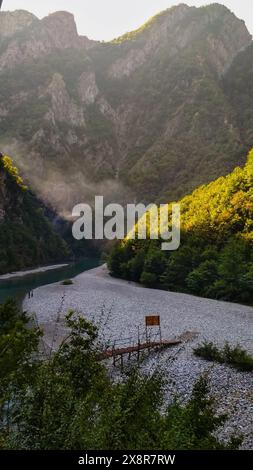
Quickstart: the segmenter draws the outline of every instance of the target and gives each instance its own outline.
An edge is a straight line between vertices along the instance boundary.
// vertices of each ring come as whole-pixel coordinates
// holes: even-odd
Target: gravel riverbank
[[[55,348],[64,335],[64,315],[71,309],[77,310],[99,325],[102,339],[111,342],[116,340],[122,345],[126,337],[137,337],[137,328],[144,330],[144,316],[158,313],[161,317],[163,339],[174,338],[187,331],[198,333],[193,340],[181,346],[159,353],[152,353],[143,366],[149,369],[161,367],[176,385],[168,385],[168,397],[170,388],[177,391],[182,400],[186,400],[189,396],[194,382],[201,373],[208,371],[213,392],[217,398],[217,407],[219,411],[228,413],[231,417],[228,421],[223,436],[225,438],[235,431],[242,432],[245,436],[243,448],[253,449],[253,373],[240,373],[226,366],[206,362],[193,356],[191,349],[204,340],[212,341],[223,347],[225,340],[234,345],[239,344],[253,354],[253,308],[241,305],[200,298],[188,295],[143,288],[134,284],[112,278],[108,275],[105,265],[84,273],[76,277],[73,285],[67,286],[56,284],[45,286],[35,290],[33,299],[25,299],[24,308],[30,312],[35,313],[39,324],[44,328],[46,344]],[[173,355],[175,360],[171,361]]]
[[[58,265],[53,265],[40,267],[28,270],[23,270],[6,274],[0,275],[0,281],[3,280],[8,280],[27,276],[28,275],[45,272],[62,268],[68,266],[68,264],[56,264]]]

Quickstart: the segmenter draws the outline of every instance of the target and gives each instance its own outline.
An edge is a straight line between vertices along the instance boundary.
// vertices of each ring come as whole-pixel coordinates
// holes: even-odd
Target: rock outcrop
[[[36,17],[32,14],[26,11],[20,10],[12,12],[1,12],[0,17],[0,37],[9,38],[13,36],[17,33],[27,28],[35,21],[36,21]]]
[[[109,75],[114,78],[121,78],[125,76],[129,76],[136,70],[142,66],[152,55],[158,53],[162,47],[167,46],[167,56],[172,58],[202,35],[206,36],[206,43],[208,47],[210,55],[209,60],[215,67],[221,76],[231,64],[235,56],[243,49],[251,43],[251,38],[243,21],[239,21],[227,8],[217,4],[204,9],[191,8],[186,5],[182,4],[166,11],[156,17],[146,25],[146,28],[138,30],[130,35],[130,39],[125,35],[117,41],[119,44],[126,41],[132,42],[133,37],[135,42],[134,49],[132,46],[124,57],[118,59],[111,67],[109,71]]]
[[[0,71],[7,68],[10,69],[28,60],[34,60],[49,54],[53,51],[57,49],[61,50],[73,48],[78,49],[83,49],[93,46],[93,40],[90,45],[87,38],[80,37],[77,32],[74,16],[67,12],[56,12],[39,21],[35,16],[23,11],[17,11],[13,13],[0,13],[0,38],[10,38],[10,41],[3,45],[3,50],[0,60]]]

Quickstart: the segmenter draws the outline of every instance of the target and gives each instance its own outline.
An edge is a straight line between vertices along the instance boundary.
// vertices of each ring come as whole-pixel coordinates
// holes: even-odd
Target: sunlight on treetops
[[[19,175],[18,170],[14,165],[13,161],[9,156],[5,155],[2,160],[4,169],[8,172],[8,174],[12,176],[15,180],[18,185],[22,190],[26,190],[27,188],[24,184],[22,177]]]

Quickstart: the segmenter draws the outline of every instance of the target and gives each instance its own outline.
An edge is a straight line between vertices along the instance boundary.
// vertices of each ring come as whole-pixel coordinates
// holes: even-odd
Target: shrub
[[[249,354],[246,350],[242,349],[239,345],[233,348],[227,343],[224,348],[223,352],[224,362],[230,364],[235,368],[242,371],[253,371],[253,356]]]
[[[253,356],[239,346],[233,347],[226,343],[223,349],[219,350],[212,342],[206,342],[194,349],[194,354],[197,356],[207,360],[231,365],[234,368],[241,371],[253,371]]]
[[[63,281],[62,284],[62,285],[66,286],[71,285],[73,284],[73,280],[69,279],[67,279]]]
[[[211,342],[206,342],[194,349],[194,354],[199,357],[201,357],[209,361],[213,361],[222,362],[222,359],[221,354],[218,348]]]

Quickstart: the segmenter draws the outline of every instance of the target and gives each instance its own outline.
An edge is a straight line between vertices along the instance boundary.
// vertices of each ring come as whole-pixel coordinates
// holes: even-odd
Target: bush
[[[222,362],[222,357],[220,352],[218,348],[211,342],[206,342],[194,349],[194,354],[199,357],[200,357],[209,361],[213,361]]]
[[[253,371],[253,356],[249,354],[246,350],[242,349],[239,345],[233,348],[228,345],[230,344],[226,344],[223,351],[224,362],[230,364],[235,368],[241,371]]]
[[[207,360],[231,365],[234,368],[241,371],[253,371],[253,356],[239,346],[233,347],[226,343],[223,349],[219,350],[212,342],[206,342],[194,349],[194,354],[197,356]]]
[[[71,285],[73,284],[73,280],[69,279],[67,279],[63,281],[62,284],[62,285],[66,286]]]

